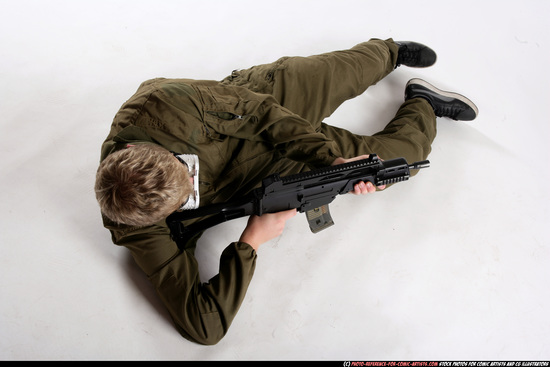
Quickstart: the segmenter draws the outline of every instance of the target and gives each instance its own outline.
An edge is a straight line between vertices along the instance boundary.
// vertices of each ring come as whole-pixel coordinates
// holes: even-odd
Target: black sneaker
[[[478,109],[474,103],[466,97],[459,94],[440,90],[422,79],[415,78],[410,80],[407,84],[405,90],[405,100],[419,97],[428,100],[434,110],[437,117],[447,117],[454,120],[469,121],[474,120],[478,114]]]
[[[431,66],[436,62],[437,56],[435,52],[429,47],[419,43],[406,41],[398,41],[400,42],[395,42],[399,47],[398,55],[396,65],[396,67],[403,65],[411,67],[418,67],[418,68]]]

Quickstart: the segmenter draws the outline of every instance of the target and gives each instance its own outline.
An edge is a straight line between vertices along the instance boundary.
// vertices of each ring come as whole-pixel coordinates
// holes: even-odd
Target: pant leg
[[[376,39],[372,39],[347,50],[336,51],[307,57],[284,57],[273,63],[257,66],[246,70],[236,71],[222,82],[246,87],[256,92],[271,94],[278,100],[281,105],[309,121],[319,130],[322,121],[329,116],[344,102],[361,94],[370,86],[375,84],[395,69],[398,47],[391,39],[385,41]]]
[[[386,126],[383,130],[371,136],[364,136],[353,134],[347,130],[322,123],[322,132],[327,136],[337,142],[345,159],[365,154],[375,153],[383,159],[390,159],[404,157],[409,163],[426,159],[431,150],[431,145],[437,134],[436,123],[436,117],[432,107],[425,99],[417,98],[406,101],[402,104],[395,116]]]
[[[402,105],[395,116],[383,130],[371,136],[356,135],[344,129],[322,123],[323,119],[331,115],[340,104],[363,93],[368,87],[375,84],[395,69],[398,47],[391,39],[384,41],[374,39],[358,45],[349,50],[339,51],[308,57],[284,57],[273,63],[257,66],[246,70],[236,71],[222,82],[242,86],[257,92],[271,94],[285,107],[305,118],[328,137],[337,142],[345,159],[365,154],[375,153],[384,159],[403,157],[410,162],[426,159],[431,149],[431,145],[436,135],[436,118],[432,108],[425,99],[412,99]]]

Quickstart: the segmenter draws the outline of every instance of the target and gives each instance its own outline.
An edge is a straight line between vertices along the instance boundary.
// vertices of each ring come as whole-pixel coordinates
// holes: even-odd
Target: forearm
[[[246,243],[256,250],[264,243],[281,235],[285,227],[286,221],[297,214],[296,209],[273,213],[267,213],[260,216],[253,215],[249,217],[248,223],[241,236],[239,241]]]

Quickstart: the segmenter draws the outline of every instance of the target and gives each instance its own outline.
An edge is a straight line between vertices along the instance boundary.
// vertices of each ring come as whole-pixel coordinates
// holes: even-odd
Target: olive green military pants
[[[371,136],[365,136],[354,134],[344,129],[324,124],[323,120],[332,114],[342,103],[363,93],[368,87],[377,83],[394,70],[397,58],[398,46],[391,40],[382,40],[373,39],[347,50],[338,51],[307,57],[284,57],[273,63],[255,66],[250,69],[235,71],[221,82],[245,87],[255,92],[273,95],[281,105],[304,118],[312,124],[316,130],[321,132],[338,144],[344,157],[349,158],[364,154],[376,153],[383,159],[404,157],[410,162],[426,159],[431,150],[431,145],[436,135],[436,117],[430,104],[422,98],[412,99],[403,103],[394,117],[383,130]]]

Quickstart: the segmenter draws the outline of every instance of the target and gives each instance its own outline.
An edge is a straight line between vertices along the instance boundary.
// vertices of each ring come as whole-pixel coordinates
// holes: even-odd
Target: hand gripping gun
[[[399,158],[382,161],[376,154],[371,154],[368,158],[346,163],[282,177],[278,174],[273,174],[263,179],[261,187],[255,189],[243,197],[234,199],[228,202],[210,205],[191,210],[173,212],[166,220],[171,232],[172,239],[182,248],[186,241],[199,232],[226,221],[246,216],[277,212],[296,208],[299,212],[305,212],[312,232],[316,233],[334,224],[329,211],[328,206],[337,196],[353,190],[355,184],[369,181],[376,186],[386,185],[408,180],[410,176],[410,170],[429,167],[429,160],[408,164],[404,158]],[[191,224],[185,225],[181,221],[203,217],[205,218]]]

